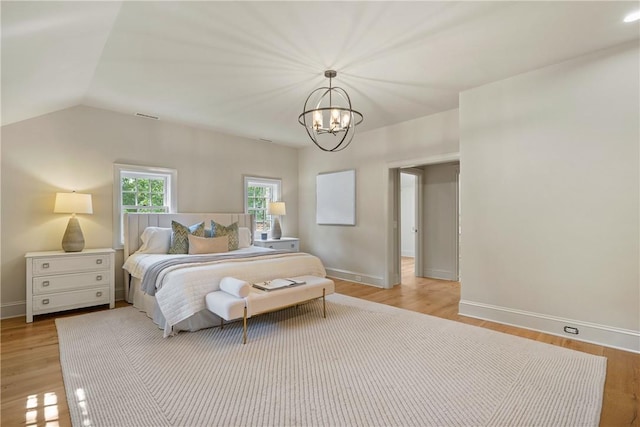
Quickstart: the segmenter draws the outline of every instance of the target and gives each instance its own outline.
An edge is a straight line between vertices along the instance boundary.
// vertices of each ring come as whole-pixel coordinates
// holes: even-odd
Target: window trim
[[[113,200],[113,247],[116,249],[122,249],[125,243],[120,239],[124,231],[123,229],[124,225],[122,221],[122,199],[121,182],[123,175],[129,174],[152,175],[161,176],[167,180],[166,195],[169,209],[169,213],[177,213],[177,170],[169,168],[123,164],[114,163]]]
[[[276,193],[273,201],[282,201],[282,179],[278,178],[268,178],[262,177],[250,176],[244,175],[244,188],[243,192],[244,196],[244,212],[248,214],[249,213],[248,198],[248,185],[250,182],[268,185],[274,185],[276,188]],[[256,224],[256,218],[254,218],[254,229],[258,230],[257,229]],[[269,215],[269,225],[273,222]]]

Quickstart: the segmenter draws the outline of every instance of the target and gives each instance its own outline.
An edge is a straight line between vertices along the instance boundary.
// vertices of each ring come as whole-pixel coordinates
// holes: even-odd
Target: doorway
[[[455,281],[459,281],[460,271],[459,180],[460,163],[457,155],[452,155],[408,167],[389,167],[389,212],[388,222],[389,240],[387,270],[388,288],[395,284],[408,282],[415,283],[417,277]],[[417,175],[416,181],[421,188],[415,192],[415,209],[407,201],[411,193],[408,174]],[[415,245],[414,258],[408,249],[411,245]],[[411,216],[406,210],[415,211],[414,225]],[[415,236],[415,244],[410,237],[410,234]]]

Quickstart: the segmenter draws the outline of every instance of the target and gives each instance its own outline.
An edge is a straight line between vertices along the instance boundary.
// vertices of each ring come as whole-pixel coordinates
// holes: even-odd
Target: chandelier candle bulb
[[[313,115],[313,126],[316,131],[322,128],[323,126],[323,116],[321,111],[315,111]]]
[[[331,116],[332,116],[331,120],[332,130],[339,130],[340,128],[340,111],[339,111],[335,109],[331,111]]]
[[[341,125],[344,129],[345,128],[349,125],[350,119],[350,113],[348,112],[344,112],[342,116],[342,121]]]

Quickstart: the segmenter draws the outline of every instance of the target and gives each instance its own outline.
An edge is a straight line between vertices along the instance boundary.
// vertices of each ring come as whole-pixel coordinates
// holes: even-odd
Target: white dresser
[[[31,323],[35,315],[97,305],[108,304],[113,309],[115,305],[115,276],[114,272],[115,256],[115,251],[109,247],[104,249],[86,249],[81,252],[48,251],[44,252],[31,252],[26,254],[26,322]]]
[[[263,247],[279,250],[288,250],[298,252],[299,250],[299,239],[290,237],[283,237],[280,239],[269,239],[263,240],[255,239],[253,245]]]

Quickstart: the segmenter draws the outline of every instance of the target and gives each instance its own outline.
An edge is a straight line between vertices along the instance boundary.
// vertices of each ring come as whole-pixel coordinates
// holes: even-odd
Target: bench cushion
[[[233,319],[242,318],[244,314],[245,298],[239,298],[231,295],[223,291],[216,291],[210,293],[205,296],[205,302],[207,309],[222,318],[228,321]]]

